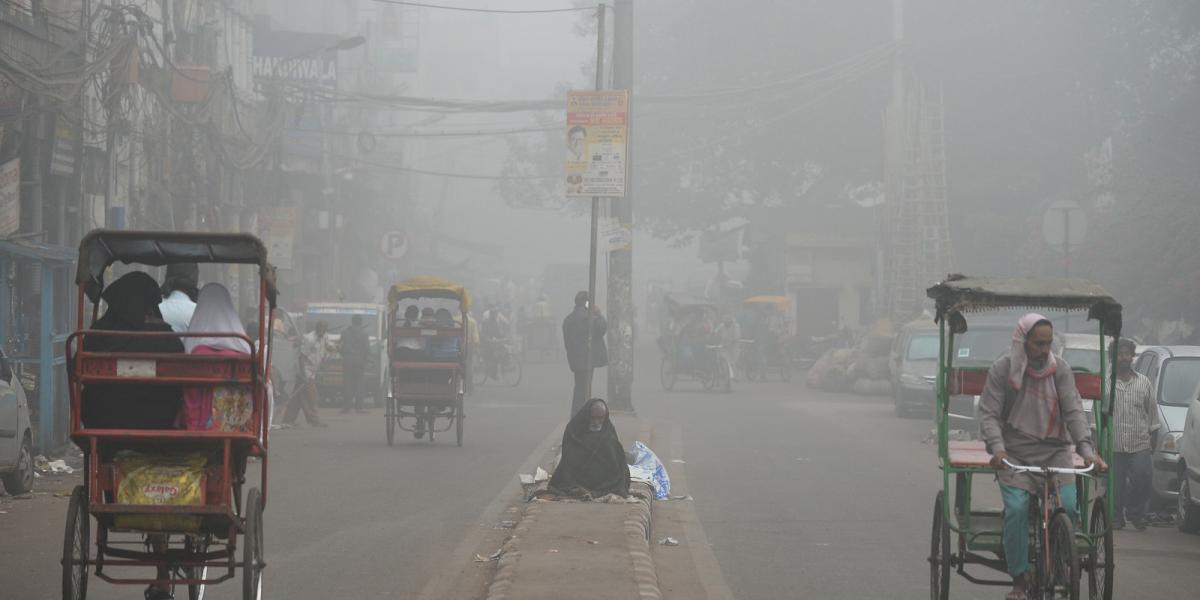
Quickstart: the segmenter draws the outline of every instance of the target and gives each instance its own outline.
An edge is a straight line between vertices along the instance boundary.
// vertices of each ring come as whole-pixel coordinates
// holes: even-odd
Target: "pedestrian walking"
[[[575,297],[575,309],[565,318],[562,326],[565,349],[569,366],[574,376],[574,388],[571,409],[572,418],[587,403],[589,395],[589,385],[595,368],[607,366],[607,350],[604,337],[607,329],[607,324],[602,314],[590,305],[588,292],[580,290]],[[591,349],[589,362],[587,337],[589,329],[589,320],[591,329]]]
[[[316,379],[318,369],[324,358],[328,341],[327,335],[328,325],[324,320],[316,323],[315,330],[302,337],[300,345],[300,380],[289,400],[283,418],[284,424],[294,425],[299,412],[303,410],[307,422],[314,427],[322,427],[326,426],[318,417],[318,395]]]
[[[366,412],[363,406],[363,379],[370,351],[369,338],[362,326],[362,316],[355,313],[352,317],[351,324],[342,334],[340,340],[344,385],[342,414],[348,413],[352,410],[361,413]]]
[[[1152,479],[1151,433],[1155,426],[1155,404],[1150,379],[1131,368],[1137,345],[1132,340],[1124,338],[1117,342],[1115,351],[1117,374],[1113,412],[1113,474],[1115,502],[1114,528],[1122,529],[1128,520],[1139,531],[1146,530],[1145,515],[1150,495]]]

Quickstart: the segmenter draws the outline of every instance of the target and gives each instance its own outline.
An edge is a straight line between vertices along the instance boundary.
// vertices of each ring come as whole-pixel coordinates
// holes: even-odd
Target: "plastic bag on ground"
[[[639,479],[649,481],[654,490],[656,499],[661,500],[666,499],[670,492],[670,480],[665,468],[653,451],[640,441],[635,441],[630,451],[632,461],[629,466],[631,479]]]

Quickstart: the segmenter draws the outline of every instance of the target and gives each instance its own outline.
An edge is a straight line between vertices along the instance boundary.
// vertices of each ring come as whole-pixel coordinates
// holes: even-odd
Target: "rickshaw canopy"
[[[160,266],[179,263],[257,264],[267,284],[267,298],[273,308],[276,302],[275,271],[273,266],[267,262],[267,249],[255,235],[241,233],[224,233],[108,230],[99,229],[88,233],[80,242],[76,282],[83,285],[86,294],[92,302],[97,302],[104,287],[104,272],[115,262]]]
[[[664,299],[668,308],[669,312],[673,315],[678,313],[694,311],[702,311],[708,309],[716,309],[716,304],[705,300],[690,296],[674,294],[665,294]]]
[[[952,275],[945,280],[929,288],[926,295],[936,302],[935,320],[940,321],[948,316],[969,312],[1010,308],[1064,310],[1088,310],[1088,318],[1102,323],[1106,334],[1119,336],[1122,325],[1122,306],[1100,286],[1086,280],[1074,278],[1054,279],[969,277],[961,275]]]
[[[440,278],[427,276],[420,276],[403,281],[392,286],[389,292],[388,299],[389,305],[393,306],[402,299],[409,298],[445,298],[460,301],[464,311],[469,309],[470,302],[467,290],[464,285]]]
[[[766,305],[773,306],[778,312],[786,313],[790,310],[791,304],[790,298],[786,296],[761,295],[748,298],[742,304],[751,305]]]

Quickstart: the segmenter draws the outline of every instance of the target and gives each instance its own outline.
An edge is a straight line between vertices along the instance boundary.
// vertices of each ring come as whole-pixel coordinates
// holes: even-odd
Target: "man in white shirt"
[[[159,306],[163,319],[171,327],[174,332],[182,333],[187,331],[195,309],[198,292],[199,269],[197,263],[177,263],[168,265],[161,289],[163,298]]]

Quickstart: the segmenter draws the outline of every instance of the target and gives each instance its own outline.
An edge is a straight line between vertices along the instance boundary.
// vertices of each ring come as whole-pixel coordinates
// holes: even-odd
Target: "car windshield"
[[[356,314],[361,315],[363,320],[363,327],[370,337],[375,337],[378,331],[380,311],[372,309],[317,308],[308,310],[305,317],[306,325],[311,331],[317,322],[323,321],[328,324],[328,329],[331,334],[339,334],[350,325],[352,317]]]
[[[1011,329],[969,329],[966,333],[955,337],[955,350],[954,361],[960,364],[967,362],[976,363],[990,363],[1001,357],[1011,348]]]
[[[938,335],[919,335],[911,338],[907,349],[906,360],[911,361],[934,361],[938,359],[940,341]]]
[[[1063,351],[1062,356],[1074,371],[1084,371],[1092,373],[1099,373],[1101,369],[1100,351],[1092,349],[1068,348]]]
[[[1188,406],[1197,390],[1197,386],[1200,381],[1200,357],[1192,358],[1176,358],[1170,359],[1165,363],[1161,377],[1161,392],[1159,398],[1160,404],[1176,406]]]

